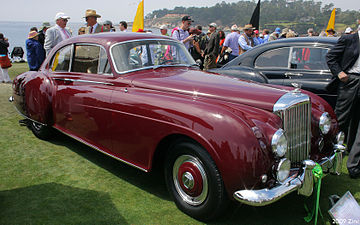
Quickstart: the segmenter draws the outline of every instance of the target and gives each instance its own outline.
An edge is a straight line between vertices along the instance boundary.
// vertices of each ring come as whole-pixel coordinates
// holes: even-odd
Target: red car
[[[20,113],[26,117],[34,134],[43,139],[51,137],[54,128],[110,156],[146,172],[150,171],[155,164],[163,166],[167,187],[178,208],[189,215],[200,220],[211,220],[221,214],[230,199],[254,206],[267,205],[294,191],[306,196],[312,195],[313,179],[311,171],[318,162],[326,173],[338,174],[341,168],[342,156],[337,152],[342,152],[344,135],[339,130],[333,110],[323,99],[309,92],[288,87],[265,85],[200,71],[182,43],[164,36],[132,33],[108,33],[106,34],[84,35],[66,40],[53,49],[38,72],[27,72],[16,77],[13,84],[13,94],[10,98]]]

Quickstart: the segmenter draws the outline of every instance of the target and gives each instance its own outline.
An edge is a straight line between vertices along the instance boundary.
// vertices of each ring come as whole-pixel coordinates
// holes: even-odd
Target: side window
[[[278,49],[270,50],[261,54],[256,60],[255,63],[255,67],[264,68],[288,68],[289,60],[289,56],[290,48],[280,48]]]
[[[291,64],[290,64],[292,69],[319,70],[328,70],[328,67],[326,62],[326,58],[325,58],[328,51],[328,49],[324,48],[315,48],[300,47],[296,48],[293,48],[291,56]]]
[[[59,50],[55,55],[52,61],[52,63],[51,67],[52,71],[60,72],[63,71],[69,71],[69,68],[71,56],[71,45],[69,45]]]
[[[98,72],[100,47],[99,46],[87,45],[77,45],[75,46],[75,50],[74,59],[72,65],[72,72],[89,73],[93,74],[97,74]]]
[[[111,68],[109,63],[107,55],[104,49],[102,47],[100,50],[100,57],[98,73],[101,74],[112,74]]]

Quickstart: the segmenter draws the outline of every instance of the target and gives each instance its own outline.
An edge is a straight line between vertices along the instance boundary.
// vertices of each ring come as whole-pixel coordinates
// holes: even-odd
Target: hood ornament
[[[292,82],[291,84],[295,89],[291,92],[296,93],[301,93],[300,88],[301,90],[302,85],[298,83]]]

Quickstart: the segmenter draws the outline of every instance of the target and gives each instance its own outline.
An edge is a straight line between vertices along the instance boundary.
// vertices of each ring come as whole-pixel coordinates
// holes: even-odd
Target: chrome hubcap
[[[201,204],[205,201],[208,194],[208,181],[206,173],[204,168],[200,160],[194,156],[188,155],[182,155],[175,160],[173,168],[173,180],[176,190],[181,198],[187,203],[191,205],[196,206]]]
[[[192,175],[190,174],[192,173],[186,172],[182,175],[182,181],[184,185],[187,189],[192,189],[194,186],[194,179]]]

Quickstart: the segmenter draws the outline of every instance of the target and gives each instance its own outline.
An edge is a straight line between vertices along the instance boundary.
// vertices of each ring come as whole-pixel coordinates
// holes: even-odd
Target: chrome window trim
[[[310,48],[327,49],[328,51],[332,48],[331,47],[327,45],[323,46],[312,46],[314,45],[308,46],[304,45],[301,45],[297,46],[284,46],[282,47],[269,49],[262,52],[254,59],[254,68],[259,69],[285,69],[293,71],[297,71],[300,69],[296,69],[290,68],[291,56],[292,52],[294,48]],[[281,48],[288,48],[290,49],[288,59],[288,66],[287,68],[283,67],[277,67],[273,66],[269,67],[260,67],[256,66],[256,62],[259,57],[265,53],[271,51],[279,49],[283,49]],[[326,72],[326,73],[330,73],[330,69],[326,70],[315,70],[301,69],[302,71],[309,72],[319,72],[322,74]]]
[[[53,78],[56,80],[68,81],[73,82],[80,82],[87,83],[102,84],[106,85],[113,86],[114,84],[106,82],[94,81],[89,80],[77,79],[61,78]]]
[[[254,68],[259,69],[269,69],[273,68],[280,69],[278,68],[283,69],[288,69],[289,67],[289,58],[291,51],[291,46],[283,46],[285,47],[274,48],[267,50],[264,51],[259,54],[254,60]],[[288,62],[287,67],[279,67],[275,66],[267,67],[262,67],[256,66],[256,62],[260,56],[261,56],[265,53],[269,53],[268,52],[277,50],[282,49],[286,49],[284,48],[289,48]]]
[[[66,45],[64,46],[59,49],[53,54],[49,68],[49,70],[53,73],[57,73],[70,72],[70,69],[72,65],[72,62],[74,50],[73,47],[74,49],[74,44],[72,43],[68,45]],[[70,52],[70,58],[69,67],[67,71],[63,70],[65,71],[53,71],[52,66],[53,68],[54,59],[57,53],[58,52],[62,50],[67,47],[69,46],[71,47]]]
[[[158,65],[148,66],[140,68],[128,70],[122,72],[118,71],[117,66],[114,59],[112,52],[113,47],[117,46],[118,45],[129,43],[147,41],[166,41],[184,45],[183,43],[178,41],[179,40],[163,39],[136,39],[134,40],[129,40],[112,44],[109,49],[111,59],[115,69],[116,73],[120,74],[124,74],[137,71],[149,69],[155,69],[159,67]],[[190,66],[190,63],[189,65],[185,64],[180,64],[176,65],[168,65],[168,67],[179,67]]]
[[[330,48],[330,47],[314,46],[293,46],[292,45],[290,54],[289,58],[290,60],[290,57],[294,48],[310,48],[323,49],[327,49],[329,52]],[[312,72],[314,71],[323,73],[324,72],[329,72],[330,74],[330,69],[326,70],[314,70],[302,69],[300,70],[308,72]],[[290,68],[290,64],[289,63],[289,67],[288,69],[293,71],[297,71],[300,69],[296,69]]]
[[[73,43],[73,49],[75,48],[74,45],[79,46],[95,46],[99,47],[104,50],[105,53],[108,59],[109,62],[109,58],[105,48],[102,45],[94,43],[80,42],[76,42],[78,43]],[[97,73],[95,74],[109,76],[110,77],[114,77],[114,75],[113,74],[101,73]],[[100,61],[100,52],[101,52],[100,50],[98,55],[99,63]],[[73,55],[71,59],[71,63],[72,62],[75,56],[76,55]],[[98,65],[97,72],[99,72],[99,70],[100,62]],[[70,72],[78,73],[79,72],[69,71]],[[94,74],[95,73],[88,73],[90,74]],[[72,53],[74,54],[74,52]],[[71,64],[72,66],[72,63]]]

